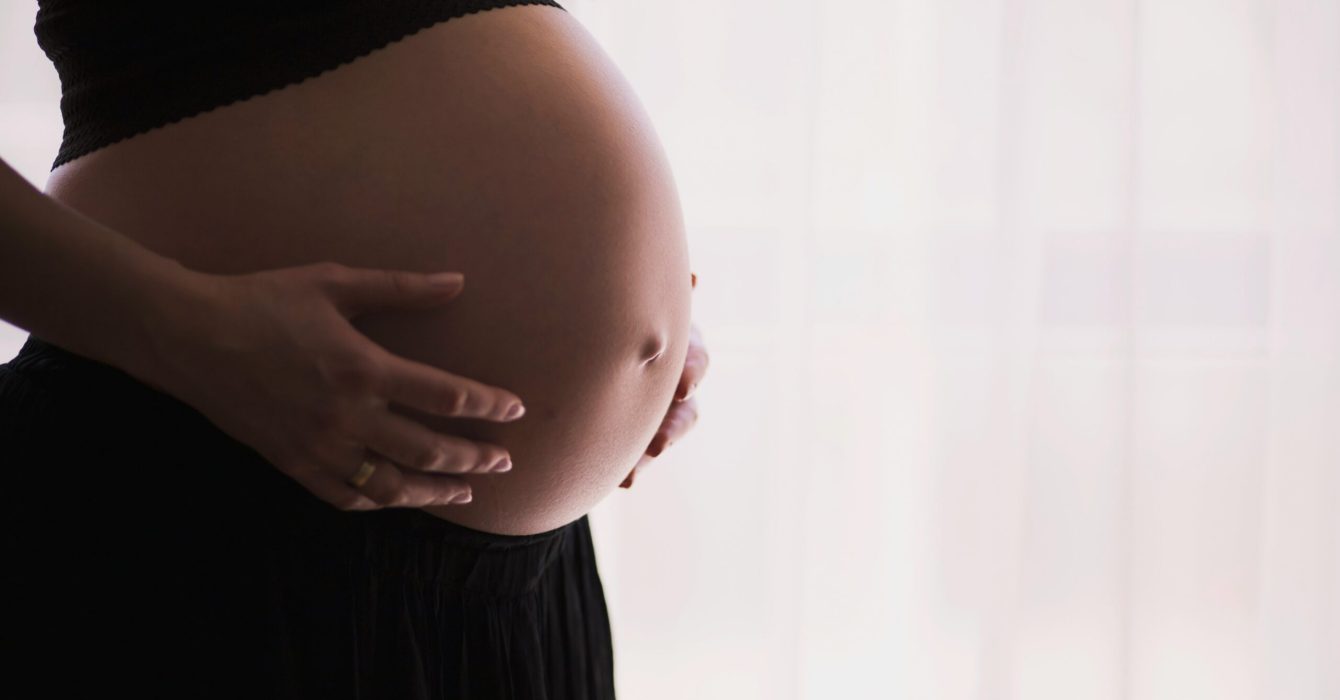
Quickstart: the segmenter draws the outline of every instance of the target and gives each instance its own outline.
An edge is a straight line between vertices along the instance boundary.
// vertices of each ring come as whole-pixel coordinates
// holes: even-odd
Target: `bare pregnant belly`
[[[510,473],[467,476],[475,493],[471,504],[424,509],[441,518],[498,534],[531,534],[564,525],[589,511],[625,477],[653,436],[668,408],[687,352],[691,286],[687,245],[670,168],[647,116],[622,75],[574,17],[551,6],[513,6],[450,19],[312,79],[149,131],[67,163],[51,174],[47,194],[193,269],[234,274],[332,259],[352,266],[464,272],[463,294],[437,310],[380,312],[358,317],[354,324],[392,352],[516,392],[528,406],[524,418],[509,424],[429,416],[401,406],[392,407],[441,430],[503,445],[516,465]]]

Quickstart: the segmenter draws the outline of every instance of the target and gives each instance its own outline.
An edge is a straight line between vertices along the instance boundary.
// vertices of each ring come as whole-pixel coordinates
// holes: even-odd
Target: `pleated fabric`
[[[4,497],[3,582],[0,591],[0,695],[17,697],[4,688],[45,688],[44,698],[128,692],[138,697],[386,699],[613,699],[612,636],[587,516],[544,533],[517,536],[476,531],[410,507],[344,512],[318,499],[188,405],[118,370],[30,335],[16,358],[0,366],[0,472]]]

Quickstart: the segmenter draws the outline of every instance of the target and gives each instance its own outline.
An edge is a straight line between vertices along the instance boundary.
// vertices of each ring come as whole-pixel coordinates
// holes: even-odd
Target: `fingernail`
[[[696,288],[696,284],[697,278],[696,273],[691,273],[691,286],[695,288]]]
[[[509,457],[504,457],[502,461],[493,466],[490,470],[490,472],[504,472],[512,470],[512,463]]]
[[[456,272],[449,272],[447,273],[437,273],[429,276],[429,283],[434,289],[442,291],[451,290],[460,286],[463,282],[463,274]]]
[[[471,502],[472,498],[472,493],[466,492],[455,497],[450,503],[453,504],[462,504]]]
[[[521,417],[524,413],[525,409],[523,404],[518,403],[512,405],[507,411],[504,416],[505,419],[509,420]]]
[[[662,452],[665,446],[666,440],[658,439],[653,442],[647,453],[655,457],[659,456]]]

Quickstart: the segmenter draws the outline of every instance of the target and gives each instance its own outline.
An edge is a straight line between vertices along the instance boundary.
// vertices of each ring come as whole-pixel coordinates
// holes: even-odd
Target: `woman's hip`
[[[471,529],[412,508],[344,512],[320,500],[185,405],[111,368],[30,336],[19,356],[0,367],[0,447],[9,498],[5,513],[3,609],[8,672],[35,674],[74,667],[94,674],[56,677],[57,686],[119,678],[202,692],[268,687],[283,697],[344,697],[390,690],[397,697],[474,697],[508,687],[572,685],[573,693],[610,685],[612,658],[607,614],[587,518],[535,535],[502,535]]]

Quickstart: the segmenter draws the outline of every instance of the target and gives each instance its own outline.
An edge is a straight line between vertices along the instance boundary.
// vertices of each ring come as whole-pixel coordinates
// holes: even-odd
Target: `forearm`
[[[147,367],[154,348],[154,334],[192,301],[203,276],[76,211],[34,188],[6,163],[0,159],[0,318],[76,353],[125,369]]]

